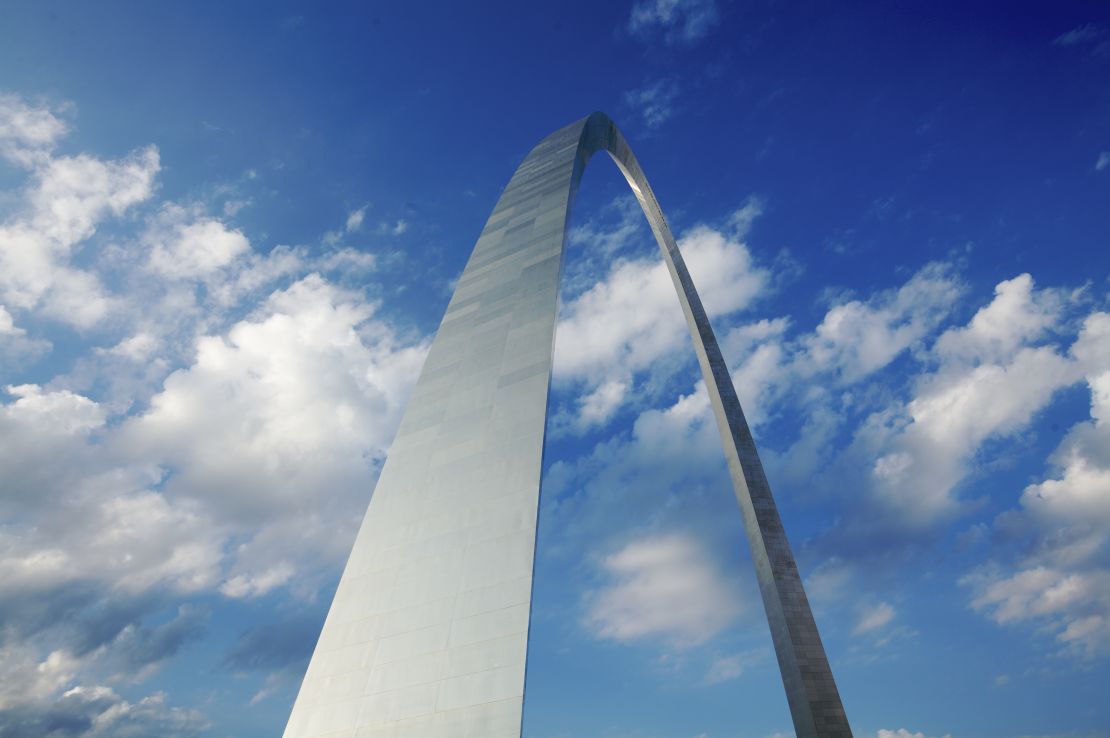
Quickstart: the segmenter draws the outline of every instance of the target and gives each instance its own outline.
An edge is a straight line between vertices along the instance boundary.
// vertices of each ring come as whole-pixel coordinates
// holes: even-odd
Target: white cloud
[[[14,320],[8,311],[2,306],[0,306],[0,336],[10,336],[23,335],[26,333],[21,329],[17,328],[14,324]]]
[[[30,168],[47,159],[59,140],[67,133],[68,127],[47,105],[31,106],[14,95],[0,94],[0,155],[18,165]]]
[[[1052,633],[1063,649],[1087,657],[1110,652],[1110,568],[1106,562],[1106,552],[1110,547],[1110,350],[1110,314],[1099,312],[1087,317],[1070,353],[1084,374],[1091,398],[1091,419],[1073,427],[1052,457],[1061,475],[1025,487],[1018,509],[1002,514],[996,523],[1002,531],[1032,539],[1030,551],[1008,568],[997,563],[982,567],[965,578],[963,583],[972,589],[972,605],[1003,625],[1029,621]]]
[[[362,231],[369,205],[364,206],[349,212],[341,228],[327,231],[321,239],[325,246],[336,246],[348,235]],[[388,234],[399,235],[407,229],[407,223],[400,219],[395,226],[391,227],[384,223],[379,223],[378,233],[383,235]]]
[[[37,183],[28,194],[32,208],[31,225],[34,230],[60,246],[68,247],[91,235],[99,219],[109,214],[118,216],[134,205],[148,199],[153,193],[155,176],[160,169],[159,153],[155,147],[147,146],[120,160],[104,161],[86,154],[55,158],[36,169]]]
[[[1098,599],[1104,602],[1110,601],[1110,573],[1093,576],[1072,574],[1068,575],[1042,566],[1018,572],[1012,577],[985,582],[971,603],[977,608],[992,607],[992,616],[998,623],[1006,623],[1033,617],[1056,614],[1066,610],[1080,600],[1089,599],[1093,593],[1097,593]]]
[[[28,337],[26,330],[16,325],[13,316],[0,304],[0,359],[12,366],[20,364],[49,352],[52,346],[50,342],[44,339],[39,339]]]
[[[377,259],[374,254],[350,248],[345,248],[323,255],[312,265],[322,272],[340,272],[348,274],[352,274],[369,271],[375,267]]]
[[[170,375],[144,415],[124,423],[117,441],[138,458],[156,458],[173,471],[164,488],[174,496],[198,500],[224,520],[265,527],[237,552],[237,563],[222,590],[231,596],[257,595],[286,582],[292,574],[275,550],[285,550],[287,556],[341,556],[393,432],[424,356],[425,346],[402,344],[387,326],[373,319],[373,306],[313,275],[271,296],[258,317],[235,324],[225,336],[207,336],[198,341],[195,363]],[[295,546],[290,549],[285,527],[302,529]]]
[[[152,357],[160,346],[160,340],[154,335],[144,332],[139,332],[122,340],[112,348],[104,350],[108,353],[128,359],[135,362],[142,362]]]
[[[409,229],[409,223],[403,219],[398,219],[392,224],[384,222],[379,223],[378,232],[383,235],[401,236]]]
[[[0,152],[25,169],[25,185],[7,197],[11,213],[0,226],[0,361],[7,370],[49,348],[49,342],[28,335],[53,318],[79,327],[82,352],[67,373],[38,384],[12,384],[0,395],[0,621],[4,626],[0,650],[18,642],[26,653],[3,652],[0,686],[16,678],[25,691],[0,694],[0,724],[18,720],[35,733],[41,721],[73,718],[97,735],[194,735],[204,727],[200,715],[167,707],[159,694],[131,702],[96,684],[94,676],[137,683],[201,626],[199,618],[182,616],[156,626],[142,625],[168,604],[196,595],[252,598],[284,588],[308,598],[345,555],[427,345],[418,338],[400,337],[363,294],[342,290],[333,283],[374,266],[373,255],[343,248],[315,255],[306,247],[278,246],[259,254],[245,236],[197,203],[152,202],[160,167],[157,150],[147,146],[120,160],[54,153],[66,126],[50,111],[1,98]],[[110,239],[93,238],[112,217],[121,228]]]
[[[638,36],[648,37],[659,32],[667,43],[693,43],[706,36],[717,23],[719,18],[715,0],[640,0],[633,5],[628,24],[629,31]]]
[[[70,654],[62,651],[51,652],[43,661],[38,662],[28,649],[10,645],[0,648],[0,663],[4,664],[5,679],[0,680],[0,716],[5,711],[24,703],[44,701],[56,694],[73,679],[76,669],[76,662]]]
[[[347,233],[358,231],[361,227],[364,221],[367,208],[368,207],[364,206],[363,207],[353,211],[349,214],[345,223],[345,229]]]
[[[229,199],[223,204],[222,211],[225,216],[232,217],[239,213],[239,212],[253,203],[250,199]]]
[[[734,584],[724,577],[706,553],[690,536],[673,534],[637,540],[604,559],[602,566],[612,580],[610,584],[592,594],[584,622],[596,637],[624,642],[645,639],[661,639],[672,647],[682,649],[706,642],[732,623],[741,612],[742,606]]]
[[[597,425],[606,422],[621,405],[629,388],[628,383],[616,380],[610,380],[599,386],[592,392],[579,398],[579,423],[586,427]]]
[[[67,435],[87,432],[104,424],[105,415],[95,402],[66,390],[44,393],[38,385],[8,386],[3,389],[18,400],[4,407],[2,417],[7,421],[23,424],[25,430],[52,432]]]
[[[68,390],[47,390],[31,384],[6,388],[11,400],[0,404],[0,477],[6,481],[0,516],[21,524],[0,527],[0,597],[7,629],[35,634],[36,644],[54,644],[74,639],[72,618],[42,615],[56,601],[68,613],[75,605],[92,609],[105,600],[120,604],[217,590],[231,599],[256,597],[281,587],[296,587],[306,597],[314,593],[320,571],[330,572],[346,553],[380,462],[424,353],[424,344],[401,343],[362,299],[313,275],[272,296],[254,317],[236,323],[226,335],[201,338],[195,363],[171,375],[144,414],[116,425],[104,405]],[[57,691],[97,663],[116,662],[145,642],[130,619],[95,637],[105,641],[50,684]],[[141,356],[158,349],[140,335],[112,350]],[[39,715],[45,708],[28,697],[10,707]],[[139,710],[138,705],[112,701],[118,709]],[[75,701],[56,694],[51,705]]]
[[[58,703],[65,708],[71,703],[91,718],[91,730],[86,734],[91,738],[99,736],[128,736],[159,735],[167,738],[196,736],[206,731],[210,725],[200,711],[168,706],[165,693],[159,692],[147,696],[133,703],[123,699],[108,687],[97,686],[93,687],[76,687],[66,692]]]
[[[1059,325],[1066,299],[1055,290],[1035,290],[1028,274],[998,284],[993,302],[978,311],[966,326],[947,330],[933,346],[939,365],[935,371],[918,376],[913,399],[872,415],[856,434],[855,451],[872,460],[870,480],[873,498],[884,511],[887,521],[914,528],[927,527],[956,514],[961,509],[955,488],[971,470],[975,453],[989,439],[1007,436],[1024,429],[1060,389],[1076,382],[1081,375],[1075,363],[1050,344],[1036,344]]]
[[[752,665],[762,660],[764,656],[764,651],[750,651],[730,655],[715,657],[711,663],[704,679],[705,684],[711,685],[733,680],[739,677]]]
[[[65,651],[54,651],[39,662],[27,648],[0,647],[0,661],[4,666],[4,679],[0,679],[0,724],[5,730],[5,735],[50,736],[54,738],[128,738],[155,735],[171,738],[194,738],[208,727],[207,721],[200,712],[167,705],[165,693],[157,692],[133,702],[123,699],[110,687],[74,685],[80,660]]]
[[[617,198],[607,205],[604,211],[614,212],[618,217],[617,223],[603,225],[594,220],[574,226],[568,233],[568,242],[573,247],[583,246],[582,257],[586,259],[599,255],[610,257],[620,252],[627,246],[638,240],[648,240],[640,238],[646,233],[646,221],[642,210],[637,200],[632,195]]]
[[[934,263],[922,269],[898,290],[880,292],[865,302],[856,300],[831,307],[812,335],[803,340],[812,369],[832,372],[842,382],[854,382],[885,366],[899,354],[923,339],[946,317],[963,291],[963,287],[944,264]]]
[[[678,84],[672,79],[660,79],[653,82],[647,82],[642,87],[625,92],[623,96],[624,103],[638,114],[648,128],[656,128],[672,116],[675,111],[674,103],[679,93]]]
[[[1,145],[35,149],[24,157],[29,179],[16,208],[0,230],[0,346],[6,357],[46,344],[16,324],[21,312],[89,327],[112,310],[114,319],[94,337],[72,371],[44,386],[12,385],[0,399],[0,478],[5,479],[0,515],[19,524],[0,526],[0,600],[19,607],[75,596],[88,605],[104,597],[123,599],[219,590],[229,597],[254,597],[280,587],[298,586],[311,595],[314,574],[343,557],[427,346],[419,340],[401,339],[364,298],[305,271],[315,264],[338,277],[373,265],[373,256],[346,249],[311,258],[303,248],[276,246],[267,255],[253,252],[247,237],[194,204],[161,203],[135,222],[136,237],[121,236],[108,245],[92,242],[76,268],[73,257],[107,216],[119,216],[154,195],[158,152],[151,146],[115,162],[88,155],[55,156],[52,149],[67,127],[50,112],[4,98],[0,100]],[[54,628],[36,615],[25,618],[30,628]],[[273,291],[276,281],[303,276],[284,290]],[[133,417],[122,416],[132,407],[146,408]]]
[[[743,238],[748,235],[755,221],[764,213],[765,203],[763,197],[753,195],[748,197],[741,207],[732,213],[729,217],[728,222],[735,238]]]
[[[874,606],[866,608],[861,612],[853,631],[857,635],[868,633],[884,628],[894,620],[896,614],[894,609],[889,603],[881,602]]]
[[[1053,44],[1061,46],[1072,46],[1083,45],[1094,42],[1103,36],[1105,32],[1101,27],[1088,23],[1073,28],[1068,31],[1061,34],[1054,39]]]
[[[635,376],[670,358],[676,351],[688,351],[689,337],[670,275],[660,257],[618,260],[603,280],[565,304],[557,331],[554,374],[557,382],[583,384],[589,397],[580,404],[586,412],[581,424],[586,427],[610,416],[631,387]],[[701,225],[684,234],[678,244],[710,317],[726,316],[746,307],[769,287],[769,271],[755,264],[747,248],[734,235]]]
[[[250,251],[250,243],[241,231],[231,229],[215,218],[194,218],[185,208],[169,205],[163,209],[158,228],[147,235],[150,250],[150,267],[165,277],[181,279],[203,279],[228,266]]]
[[[1095,168],[1096,171],[1101,171],[1109,167],[1110,167],[1110,151],[1101,151],[1096,159]]]
[[[839,558],[833,557],[823,561],[805,578],[804,587],[811,602],[819,606],[827,604],[843,598],[848,593],[853,591],[853,579],[855,571],[849,563]]]
[[[787,397],[809,403],[819,443],[830,444],[845,415],[814,378],[832,377],[845,386],[857,385],[907,350],[925,370],[910,382],[910,396],[890,403],[890,391],[877,395],[885,410],[868,414],[843,456],[871,465],[865,484],[863,526],[880,522],[884,531],[929,530],[967,509],[961,485],[984,461],[977,456],[986,442],[1022,432],[1059,390],[1090,374],[1093,397],[1110,396],[1097,379],[1099,368],[1110,366],[1110,318],[1091,316],[1069,352],[1057,344],[1073,327],[1072,314],[1084,298],[1080,294],[1036,287],[1026,274],[998,284],[994,297],[964,325],[952,326],[929,344],[964,290],[946,267],[930,265],[901,286],[854,302],[862,324],[881,332],[894,347],[870,355],[855,347],[838,352],[832,332],[818,330],[790,340],[788,320],[763,321],[734,328],[722,341],[727,357],[744,357],[733,375],[746,406],[758,417]],[[642,410],[629,437],[597,444],[593,456],[574,466],[554,467],[544,485],[554,497],[563,542],[598,540],[604,513],[590,512],[595,505],[611,511],[630,505],[658,507],[680,505],[681,495],[666,493],[672,472],[688,495],[719,458],[719,440],[701,384],[667,408]],[[1103,545],[1102,469],[1110,468],[1110,441],[1084,440],[1083,464],[1060,465],[1065,473],[1036,490],[1037,499],[1062,497],[1061,486],[1068,486],[1067,503],[1055,505],[1054,519],[1085,520],[1099,532],[1094,544]],[[1083,649],[1101,642],[1104,622],[1093,617],[1100,601],[1091,584],[1068,610],[1077,616],[1029,616],[1058,623],[1060,638]],[[909,631],[896,626],[896,608],[882,601],[855,613],[855,633],[884,638]],[[816,600],[832,605],[855,575],[850,561],[818,569],[809,582]],[[817,469],[826,452],[805,447],[803,438],[782,456]],[[617,616],[604,622],[611,636],[634,631],[638,622],[630,618],[624,632]],[[593,389],[579,401],[602,404],[604,383],[586,384]],[[1004,601],[995,589],[996,599],[984,598],[978,607],[988,613]],[[1103,467],[1094,465],[1094,449],[1100,449]],[[1091,417],[1103,417],[1104,410],[1095,402]],[[827,352],[815,360],[814,346]],[[994,580],[1006,579],[1004,572],[995,572]],[[819,326],[834,322],[827,314]],[[1074,431],[1075,445],[1084,434]],[[1028,491],[1028,508],[1036,508]]]
[[[727,359],[737,357],[740,363],[732,372],[732,380],[743,405],[746,418],[751,426],[757,426],[767,419],[767,409],[782,392],[796,380],[790,362],[789,348],[785,344],[785,335],[790,323],[786,319],[780,318],[740,326],[730,331],[720,343]]]
[[[10,675],[23,677],[17,682],[22,686],[35,685],[31,691],[5,703],[0,694],[0,723],[10,726],[18,726],[21,735],[48,735],[53,737],[122,738],[156,735],[172,738],[192,738],[199,735],[210,726],[200,712],[167,705],[165,693],[157,692],[134,702],[123,699],[111,687],[77,685],[64,690],[62,685],[72,680],[72,675],[65,672],[68,655],[55,651],[43,662],[36,664],[11,664]],[[54,679],[49,689],[38,689]]]
[[[897,729],[879,729],[875,738],[927,738],[926,734],[922,732],[912,732],[904,728]],[[943,738],[951,738],[950,734],[945,734]]]
[[[0,225],[0,297],[10,309],[39,309],[44,315],[85,329],[104,318],[114,304],[95,272],[75,266],[71,258],[82,242],[92,236],[101,220],[110,215],[118,217],[135,205],[148,199],[154,191],[154,178],[160,168],[158,152],[154,147],[141,148],[122,160],[106,161],[87,155],[51,157],[52,142],[66,130],[46,109],[25,113],[37,121],[12,123],[8,115],[6,146],[37,145],[25,159],[33,180],[24,193],[22,207]]]
[[[308,256],[305,249],[278,245],[265,255],[252,250],[245,253],[226,269],[216,273],[216,278],[206,281],[206,288],[217,303],[217,308],[229,308],[249,298],[261,299],[266,296],[276,283],[314,269],[327,270],[334,272],[345,272],[349,264],[357,267],[357,259],[344,259],[347,249],[322,255],[315,261]]]
[[[973,363],[1002,361],[1014,355],[1018,348],[1042,337],[1059,322],[1067,296],[1058,290],[1046,289],[1035,291],[1032,276],[1024,273],[1012,279],[1001,282],[995,287],[995,296],[991,303],[977,312],[965,327],[946,331],[936,343],[935,350],[945,360],[960,360]]]
[[[226,596],[238,599],[259,596],[287,583],[297,571],[293,566],[285,562],[281,562],[275,566],[255,574],[239,574],[230,578],[220,586],[219,591]]]

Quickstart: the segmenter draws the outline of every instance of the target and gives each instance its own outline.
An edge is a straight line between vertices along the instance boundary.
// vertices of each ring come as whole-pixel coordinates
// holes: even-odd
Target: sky
[[[452,288],[501,190],[531,147],[550,132],[598,109],[621,126],[666,212],[716,330],[758,444],[855,734],[872,738],[1110,737],[1110,123],[1110,12],[1103,3],[864,2],[624,0],[602,3],[60,3],[47,0],[0,6],[0,738],[95,736],[251,738],[280,735],[361,517]],[[523,733],[528,738],[784,738],[793,732],[720,443],[674,293],[649,231],[616,168],[599,156],[586,172],[569,231],[545,457]]]

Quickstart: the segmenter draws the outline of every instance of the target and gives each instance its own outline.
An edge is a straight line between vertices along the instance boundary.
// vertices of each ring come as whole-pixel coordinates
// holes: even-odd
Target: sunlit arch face
[[[605,150],[621,170],[647,216],[677,290],[711,400],[749,541],[797,736],[834,737],[851,734],[765,475],[710,324],[669,228],[636,159],[611,120],[597,112],[548,136],[535,147],[513,176],[489,218],[452,297],[375,490],[286,728],[285,738],[363,737],[418,738],[514,738],[520,735],[541,467],[559,287],[569,213],[586,163],[595,152]]]

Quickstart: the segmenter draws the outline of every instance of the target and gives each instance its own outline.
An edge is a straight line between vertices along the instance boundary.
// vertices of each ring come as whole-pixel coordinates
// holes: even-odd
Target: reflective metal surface
[[[548,136],[530,153],[513,176],[485,226],[448,307],[371,500],[284,734],[288,738],[515,738],[520,735],[540,476],[558,296],[567,220],[585,164],[596,151],[607,151],[625,176],[649,220],[675,284],[710,395],[749,540],[797,735],[839,737],[851,734],[782,525],[726,365],[677,246],[638,163],[612,121],[597,112]]]

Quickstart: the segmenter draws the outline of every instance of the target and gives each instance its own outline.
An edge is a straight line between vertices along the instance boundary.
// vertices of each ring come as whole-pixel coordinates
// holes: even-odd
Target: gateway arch
[[[549,135],[532,150],[514,174],[485,225],[448,306],[380,476],[287,724],[286,738],[520,738],[540,480],[558,298],[567,222],[583,171],[594,152],[606,151],[620,168],[646,214],[675,285],[712,404],[751,550],[797,737],[847,738],[851,733],[782,524],[728,370],[699,297],[650,186],[623,136],[605,114],[595,113]]]

